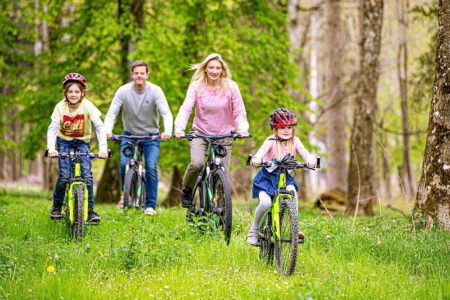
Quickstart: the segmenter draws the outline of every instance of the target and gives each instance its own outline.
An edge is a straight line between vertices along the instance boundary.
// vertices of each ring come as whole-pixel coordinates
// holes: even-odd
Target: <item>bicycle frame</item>
[[[279,179],[277,192],[276,190],[275,195],[272,200],[272,204],[271,208],[266,211],[263,217],[260,222],[260,229],[263,225],[263,223],[268,213],[272,213],[271,223],[272,227],[271,229],[275,232],[275,236],[271,235],[271,241],[274,242],[276,235],[279,245],[281,244],[281,234],[279,225],[280,223],[280,205],[286,198],[293,202],[292,194],[285,193],[280,191],[286,188],[286,170],[281,168]]]

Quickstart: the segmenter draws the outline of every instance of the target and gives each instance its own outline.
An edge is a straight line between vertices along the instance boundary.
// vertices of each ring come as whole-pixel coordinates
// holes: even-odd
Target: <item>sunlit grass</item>
[[[278,274],[275,267],[262,264],[258,256],[258,249],[247,245],[245,237],[252,220],[256,202],[246,203],[239,201],[234,205],[233,232],[229,247],[217,235],[201,232],[184,221],[184,210],[180,208],[159,210],[156,216],[148,217],[140,213],[122,213],[113,205],[96,205],[103,222],[98,226],[90,227],[85,238],[80,242],[74,242],[69,236],[64,223],[50,220],[48,213],[52,202],[28,193],[17,192],[0,195],[0,297],[9,299],[40,298],[51,299],[140,298],[242,298],[362,298],[443,299],[450,297],[449,274],[450,263],[449,234],[438,230],[411,232],[411,223],[400,216],[391,216],[359,219],[352,229],[352,218],[340,216],[331,218],[309,208],[309,204],[301,205],[300,228],[307,236],[305,244],[301,245],[296,273],[288,278]]]

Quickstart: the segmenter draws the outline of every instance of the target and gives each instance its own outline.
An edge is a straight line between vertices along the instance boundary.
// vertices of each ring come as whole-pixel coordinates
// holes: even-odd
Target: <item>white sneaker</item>
[[[246,238],[248,244],[254,246],[258,246],[258,229],[251,228]]]
[[[156,214],[155,208],[154,210],[152,207],[148,207],[144,210],[144,214],[148,215],[152,215]]]

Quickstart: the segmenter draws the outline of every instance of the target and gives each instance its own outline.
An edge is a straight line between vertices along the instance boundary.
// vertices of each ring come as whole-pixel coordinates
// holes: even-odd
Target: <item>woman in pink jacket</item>
[[[231,80],[231,73],[228,66],[219,54],[211,54],[202,62],[191,67],[191,70],[196,70],[191,80],[184,103],[180,108],[177,116],[175,120],[175,135],[178,139],[185,134],[185,130],[192,110],[195,104],[195,114],[191,133],[203,135],[226,135],[236,129],[238,134],[243,135],[248,135],[249,126],[247,120],[245,107],[237,84]],[[182,206],[188,208],[192,201],[192,190],[198,175],[203,166],[205,153],[208,143],[202,139],[193,139],[190,143],[191,162],[187,168],[183,179],[182,202]],[[229,169],[232,146],[232,139],[221,139],[220,142],[227,150],[227,154],[223,159],[225,170],[229,175]]]

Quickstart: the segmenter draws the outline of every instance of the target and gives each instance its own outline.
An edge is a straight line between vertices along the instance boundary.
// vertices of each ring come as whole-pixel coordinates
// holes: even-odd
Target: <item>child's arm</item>
[[[107,144],[106,137],[105,128],[101,119],[100,120],[100,117],[93,119],[92,122],[96,130],[97,137],[99,145],[99,153],[101,157],[106,158],[107,154]]]
[[[52,121],[48,128],[47,135],[47,147],[49,154],[49,156],[56,156],[58,153],[55,146],[56,144],[56,140],[60,122],[53,120]]]
[[[304,160],[308,165],[313,166],[315,165],[314,158],[312,154],[305,148],[298,137],[295,137],[294,140],[294,145],[296,150],[299,154]]]
[[[253,157],[252,162],[253,165],[258,165],[259,163],[263,158],[270,150],[273,146],[274,141],[267,138],[263,144],[258,150],[256,153]]]

